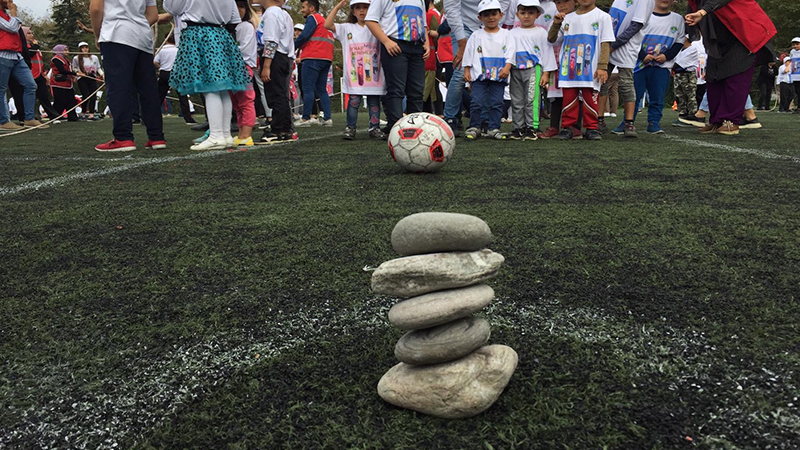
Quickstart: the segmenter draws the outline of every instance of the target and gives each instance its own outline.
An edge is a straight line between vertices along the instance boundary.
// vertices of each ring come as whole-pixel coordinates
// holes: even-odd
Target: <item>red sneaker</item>
[[[147,150],[160,149],[165,149],[167,148],[166,141],[164,140],[148,140],[145,145],[145,149]]]
[[[559,135],[559,130],[555,128],[551,127],[548,127],[543,133],[539,133],[538,136],[539,139],[548,139],[556,137]]]
[[[120,141],[116,140],[112,140],[104,144],[97,145],[95,148],[96,151],[103,152],[118,152],[131,151],[136,150],[136,146],[134,141],[130,140]]]

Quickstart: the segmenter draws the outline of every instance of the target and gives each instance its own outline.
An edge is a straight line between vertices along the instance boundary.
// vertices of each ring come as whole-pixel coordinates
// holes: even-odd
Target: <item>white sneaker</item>
[[[234,137],[228,137],[230,138],[226,138],[226,144],[228,147],[232,147],[236,146]]]
[[[293,117],[295,121],[300,120],[302,119],[302,115],[300,114],[294,114]]]
[[[227,140],[218,141],[208,138],[202,142],[191,146],[190,149],[195,151],[214,150],[219,150],[228,148]]]
[[[379,125],[382,127],[384,127],[389,123],[385,120],[381,119],[379,121]]]
[[[322,120],[320,124],[325,127],[332,127],[333,125],[333,121],[332,119],[328,119],[328,120],[323,121]]]
[[[311,126],[313,121],[309,120],[302,119],[297,121],[294,123],[295,128],[305,127],[309,127]]]

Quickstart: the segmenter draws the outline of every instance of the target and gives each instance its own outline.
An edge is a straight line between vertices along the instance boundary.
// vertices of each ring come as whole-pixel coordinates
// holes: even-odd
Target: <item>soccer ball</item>
[[[391,155],[398,165],[411,172],[433,172],[437,171],[446,165],[452,156],[455,145],[455,138],[452,130],[446,122],[437,116],[429,113],[412,113],[402,118],[394,125],[389,134],[388,144]]]

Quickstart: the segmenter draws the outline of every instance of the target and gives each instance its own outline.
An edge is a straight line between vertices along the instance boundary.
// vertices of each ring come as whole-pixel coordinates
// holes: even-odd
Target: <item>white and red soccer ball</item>
[[[452,130],[448,124],[438,116],[427,113],[412,113],[402,118],[394,125],[389,134],[388,144],[391,155],[397,164],[406,170],[417,173],[438,171],[450,161],[455,147],[455,138]]]

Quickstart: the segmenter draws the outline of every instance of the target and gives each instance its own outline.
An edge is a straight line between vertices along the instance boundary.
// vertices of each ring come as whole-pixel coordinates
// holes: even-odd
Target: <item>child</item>
[[[257,59],[256,28],[260,22],[254,22],[256,15],[251,6],[249,0],[235,0],[241,21],[236,27],[236,41],[243,57],[249,80],[245,90],[237,92],[230,92],[230,96],[237,119],[237,123],[239,130],[238,136],[234,140],[234,145],[238,146],[249,147],[253,146],[252,131],[256,123],[256,113],[255,108],[256,94],[252,83],[253,72],[257,67]]]
[[[469,139],[476,139],[481,135],[480,128],[482,115],[488,114],[488,136],[500,140],[508,138],[500,130],[503,105],[503,92],[515,60],[516,47],[509,31],[500,27],[502,17],[501,6],[498,0],[481,0],[478,7],[478,16],[484,27],[474,32],[470,37],[465,48],[463,61],[464,73],[464,80],[471,83],[472,95],[470,125],[464,135]]]
[[[647,132],[651,134],[660,134],[664,133],[660,125],[667,90],[669,86],[674,59],[684,46],[684,17],[668,10],[675,0],[656,0],[655,8],[652,16],[643,30],[644,35],[637,63],[634,69],[634,82],[636,93],[636,105],[643,99],[646,91],[649,96],[648,121]],[[634,120],[638,111],[634,110]]]
[[[636,108],[636,97],[633,79],[633,72],[644,35],[642,31],[651,18],[654,7],[654,0],[615,0],[609,12],[614,29],[615,41],[611,44],[610,71],[616,66],[619,70],[619,92],[622,98],[624,113],[624,120],[613,132],[629,138],[636,138],[638,135],[633,124]],[[600,115],[599,130],[604,134],[608,129],[603,118],[608,98],[608,85],[604,84],[601,90],[598,105],[598,111]]]
[[[366,26],[365,19],[370,6],[369,0],[342,0],[334,8],[327,17],[325,25],[343,45],[344,83],[341,90],[349,96],[347,107],[347,125],[343,133],[343,139],[355,140],[358,112],[362,99],[362,95],[366,96],[369,115],[369,137],[375,139],[385,139],[385,135],[380,129],[380,98],[385,93],[384,80],[380,63],[380,44]],[[346,23],[334,24],[336,13],[349,1],[350,13]]]
[[[165,44],[154,58],[154,65],[159,72],[158,81],[159,105],[163,105],[169,92],[169,83],[171,71],[177,56],[178,49],[175,43],[175,36],[173,32],[167,36]],[[197,123],[192,117],[188,96],[183,95],[176,93],[178,97],[182,115],[187,125],[196,125]]]
[[[695,115],[697,111],[696,91],[697,89],[697,67],[699,63],[699,53],[687,34],[684,38],[683,48],[678,54],[675,59],[673,68],[674,74],[674,90],[678,108],[679,118],[685,118]],[[678,126],[682,124],[678,118],[673,125]]]
[[[795,37],[791,43],[792,49],[790,52],[790,57],[792,62],[791,71],[791,80],[793,84],[795,93],[799,99],[800,97],[800,37]],[[800,107],[796,107],[795,113],[800,113]]]
[[[204,94],[206,113],[209,124],[209,138],[190,147],[195,151],[222,149],[234,146],[235,141],[231,134],[230,125],[233,107],[229,92],[238,92],[246,90],[250,82],[241,52],[230,32],[242,21],[234,0],[165,0],[163,8],[187,26],[181,32],[178,54],[171,74],[170,85],[183,95]]]
[[[516,14],[520,22],[520,27],[512,29],[510,33],[513,39],[516,50],[515,64],[511,71],[510,87],[512,107],[512,117],[514,124],[514,130],[510,137],[514,139],[536,140],[539,129],[541,105],[541,88],[546,87],[549,81],[549,72],[556,69],[555,59],[551,44],[547,40],[547,32],[542,28],[534,25],[544,11],[538,0],[519,0]]]
[[[134,92],[138,93],[142,116],[146,125],[148,138],[145,149],[165,149],[166,144],[163,132],[163,125],[158,98],[157,81],[153,67],[153,38],[150,26],[158,21],[158,11],[155,0],[91,0],[90,11],[93,32],[100,48],[106,73],[107,97],[108,104],[113,116],[113,140],[95,147],[96,151],[105,152],[131,151],[136,149],[133,132],[133,113],[138,109],[134,103]]]
[[[430,50],[425,21],[425,6],[423,0],[375,0],[370,6],[365,19],[368,28],[381,44],[380,59],[385,77],[386,91],[384,98],[384,105],[387,123],[384,132],[388,132],[403,115],[403,97],[407,99],[406,113],[421,112],[423,107],[423,96],[425,76],[425,60],[430,56]]]
[[[602,140],[601,136],[597,129],[598,125],[597,92],[608,79],[608,57],[610,50],[610,44],[614,39],[611,17],[595,6],[595,0],[578,0],[578,10],[568,14],[560,13],[555,17],[547,39],[553,44],[559,37],[563,39],[560,55],[559,83],[563,93],[562,130],[558,137],[563,140],[572,140],[581,130],[576,128],[578,117],[579,96],[583,103],[583,121],[587,131],[583,138],[590,140]]]
[[[82,108],[88,120],[95,120],[95,107],[96,99],[97,81],[103,79],[103,72],[97,55],[89,55],[89,46],[87,42],[79,42],[79,49],[81,54],[74,57],[72,61],[72,71],[77,73],[78,76],[77,83],[82,96]]]
[[[792,80],[792,68],[793,62],[790,56],[786,56],[778,72],[777,82],[779,83],[780,101],[780,105],[779,112],[784,113],[791,113],[790,108],[794,95]]]
[[[269,106],[272,110],[271,131],[266,129],[261,139],[262,142],[277,141],[293,141],[298,139],[294,131],[291,108],[289,100],[289,81],[295,56],[295,49],[293,35],[293,22],[290,16],[282,7],[286,0],[259,0],[259,4],[266,8],[258,28],[257,35],[259,42],[263,47],[261,77]]]
[[[551,112],[550,121],[550,126],[543,132],[537,136],[542,139],[549,139],[559,136],[562,116],[563,98],[563,93],[559,84],[559,73],[558,62],[563,39],[560,35],[552,45],[557,66],[550,76],[551,81],[548,87],[547,97],[551,104],[550,107]],[[555,0],[554,4],[557,10],[553,16],[560,14],[566,15],[575,11],[576,7],[576,0]],[[576,128],[580,129],[580,118]],[[580,134],[576,138],[583,138]],[[550,28],[547,28],[548,33]]]

